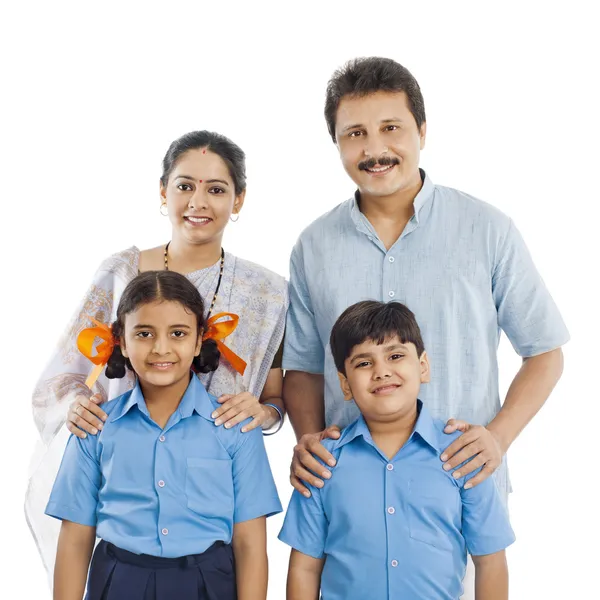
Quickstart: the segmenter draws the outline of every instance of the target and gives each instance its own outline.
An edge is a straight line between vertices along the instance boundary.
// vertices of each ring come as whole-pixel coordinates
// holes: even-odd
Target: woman
[[[68,416],[70,431],[82,438],[102,427],[100,417],[106,416],[97,404],[122,394],[133,386],[133,377],[110,381],[102,374],[91,391],[84,384],[93,364],[77,350],[76,338],[81,330],[90,325],[90,316],[105,324],[114,321],[119,299],[127,284],[140,272],[164,269],[183,273],[197,287],[207,306],[207,319],[223,312],[239,315],[238,327],[223,341],[230,351],[247,363],[245,369],[224,360],[215,372],[198,375],[206,388],[222,402],[216,423],[230,427],[248,417],[254,417],[246,429],[260,426],[264,429],[281,426],[284,408],[281,398],[282,374],[278,352],[283,335],[287,305],[287,284],[283,278],[258,265],[235,257],[222,249],[223,232],[230,219],[242,209],[246,192],[245,155],[240,148],[224,136],[206,131],[188,133],[172,143],[163,161],[163,172],[160,182],[161,214],[169,217],[172,227],[171,241],[156,248],[141,251],[134,246],[110,257],[100,266],[89,289],[36,388],[33,398],[34,417],[43,440],[48,449],[31,478],[26,501],[26,515],[47,570],[52,573],[58,533],[57,523],[42,514],[69,434],[63,426]]]

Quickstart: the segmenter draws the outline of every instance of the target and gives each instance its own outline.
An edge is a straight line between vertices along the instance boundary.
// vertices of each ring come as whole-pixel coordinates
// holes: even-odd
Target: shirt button
[[[159,438],[160,443],[161,442],[164,442],[165,440],[166,439],[164,435],[161,435]]]
[[[395,296],[395,292],[393,291],[389,291],[388,293],[389,297],[393,298]]]
[[[397,567],[399,563],[398,562],[398,561],[394,559],[394,560],[391,561],[391,566],[393,567]]]
[[[165,482],[163,480],[159,480],[158,482],[158,486],[161,487],[161,488],[165,486]]]
[[[387,510],[387,512],[391,515],[393,515],[395,512],[395,508],[393,507],[389,507]]]
[[[387,464],[386,467],[388,471],[392,471],[394,468],[393,464]]]
[[[390,263],[393,263],[395,260],[396,259],[392,256],[391,255],[388,259]]]
[[[166,536],[169,532],[167,528],[163,528],[161,531],[162,534]]]

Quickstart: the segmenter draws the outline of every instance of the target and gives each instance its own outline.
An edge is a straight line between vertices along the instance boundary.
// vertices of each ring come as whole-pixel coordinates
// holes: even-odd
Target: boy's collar
[[[433,419],[431,415],[421,400],[417,400],[417,407],[418,417],[413,431],[409,440],[416,434],[435,450],[439,452],[439,437]],[[358,420],[349,426],[343,433],[339,441],[335,446],[339,448],[351,442],[361,435],[368,443],[374,444],[372,437],[367,424],[362,414]]]

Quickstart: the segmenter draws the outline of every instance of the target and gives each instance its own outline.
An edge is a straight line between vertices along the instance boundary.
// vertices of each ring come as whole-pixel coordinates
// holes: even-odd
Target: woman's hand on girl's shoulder
[[[103,428],[103,424],[108,415],[98,406],[104,401],[100,393],[88,397],[79,393],[71,404],[67,416],[67,427],[70,432],[81,439],[87,438],[87,433],[95,435]]]
[[[249,418],[253,418],[251,422],[247,424],[242,428],[242,432],[247,432],[261,426],[273,418],[270,407],[265,406],[259,402],[257,398],[248,392],[243,392],[236,395],[223,395],[218,398],[218,402],[222,405],[212,413],[211,417],[215,419],[215,426],[223,425],[228,429],[240,423]]]

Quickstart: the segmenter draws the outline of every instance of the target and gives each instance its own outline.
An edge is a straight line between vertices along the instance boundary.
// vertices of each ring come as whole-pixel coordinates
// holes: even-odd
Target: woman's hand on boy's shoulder
[[[89,396],[79,393],[71,404],[67,416],[67,429],[74,435],[82,439],[87,438],[87,433],[95,435],[101,430],[108,415],[98,406],[104,402],[103,396],[99,393],[92,395],[90,390]]]
[[[219,426],[222,425],[228,429],[240,423],[249,418],[253,420],[244,426],[241,431],[245,433],[263,425],[268,422],[273,420],[273,416],[271,408],[260,403],[259,399],[248,392],[243,392],[236,395],[221,395],[217,401],[222,405],[210,415],[215,421],[215,425]]]
[[[459,470],[453,472],[453,477],[459,479],[468,475],[481,468],[480,472],[466,483],[465,488],[469,489],[481,483],[491,475],[500,465],[505,452],[502,448],[500,441],[490,429],[480,425],[473,425],[461,420],[449,419],[444,430],[445,434],[451,434],[457,431],[461,431],[462,435],[446,448],[440,458],[444,463],[443,469],[449,471],[462,464]]]
[[[341,434],[338,425],[333,425],[320,432],[303,435],[294,448],[294,453],[290,471],[290,482],[292,486],[306,497],[310,497],[311,493],[308,488],[304,486],[302,482],[307,483],[314,487],[322,488],[325,483],[320,477],[328,480],[331,476],[331,472],[323,467],[323,463],[333,467],[336,463],[335,459],[326,449],[321,442],[326,439],[338,439]],[[322,463],[317,460],[318,457]]]

